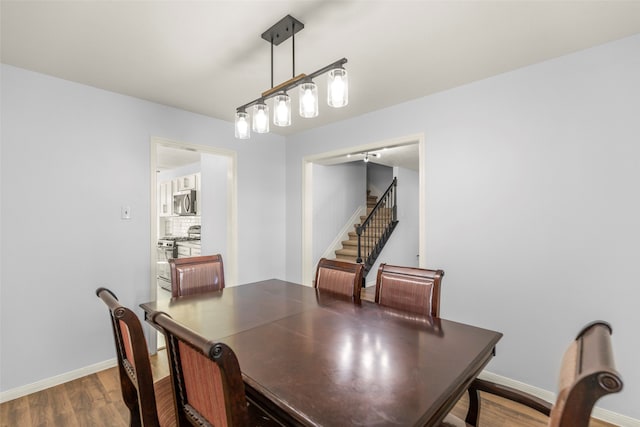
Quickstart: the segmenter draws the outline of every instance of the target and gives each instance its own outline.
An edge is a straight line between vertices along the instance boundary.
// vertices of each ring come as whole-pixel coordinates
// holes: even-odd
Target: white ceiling
[[[640,1],[326,1],[319,0],[291,1],[1,1],[1,58],[4,63],[233,122],[235,108],[256,98],[270,86],[270,46],[259,35],[288,13],[304,23],[305,28],[296,35],[296,73],[309,73],[343,57],[347,58],[350,83],[350,104],[344,109],[333,109],[321,104],[320,117],[313,119],[294,118],[290,128],[272,127],[272,131],[287,135],[348,118],[640,32]],[[291,77],[291,39],[275,48],[275,85]],[[324,77],[318,81],[321,91],[324,87]]]

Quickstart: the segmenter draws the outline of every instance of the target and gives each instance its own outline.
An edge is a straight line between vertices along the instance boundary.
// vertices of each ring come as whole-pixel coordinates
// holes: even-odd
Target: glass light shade
[[[235,123],[235,137],[239,139],[249,139],[250,135],[249,114],[245,112],[236,112]]]
[[[291,126],[291,102],[290,97],[286,94],[281,94],[274,97],[274,107],[273,105],[274,112],[273,117],[273,121],[276,126]]]
[[[312,82],[300,84],[299,99],[299,112],[300,116],[306,118],[310,118],[317,117],[319,112],[318,107],[318,102],[317,85]]]
[[[328,105],[335,108],[345,107],[348,103],[348,80],[347,71],[343,68],[335,68],[337,69],[330,70],[328,74]]]
[[[269,133],[269,110],[268,106],[264,103],[258,103],[253,106],[252,127],[253,131],[257,133]]]

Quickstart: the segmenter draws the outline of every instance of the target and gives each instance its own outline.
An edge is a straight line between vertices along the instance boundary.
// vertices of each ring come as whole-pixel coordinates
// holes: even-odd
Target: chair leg
[[[129,426],[132,427],[142,427],[142,423],[139,410],[136,406],[135,408],[129,408],[130,412],[130,421]]]
[[[123,400],[125,404],[129,410],[130,414],[130,427],[142,427],[142,421],[141,417],[137,391],[130,381],[124,379],[126,374],[122,368],[120,372],[121,387]]]
[[[465,420],[466,423],[472,426],[477,426],[480,410],[481,402],[478,389],[474,387],[473,383],[468,389],[469,401],[469,405],[467,413]]]

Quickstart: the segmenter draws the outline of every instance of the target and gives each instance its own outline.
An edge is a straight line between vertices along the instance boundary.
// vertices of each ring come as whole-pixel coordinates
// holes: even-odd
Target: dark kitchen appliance
[[[191,226],[189,229],[189,236],[165,236],[160,238],[157,243],[157,280],[160,287],[171,292],[171,276],[169,262],[170,259],[177,258],[177,250],[178,252],[177,242],[182,241],[200,240],[200,226]],[[197,236],[196,238],[195,227],[197,227]],[[191,234],[192,228],[194,232]]]
[[[196,215],[196,190],[183,190],[185,191],[176,192],[173,197],[174,199],[174,213],[180,216]]]

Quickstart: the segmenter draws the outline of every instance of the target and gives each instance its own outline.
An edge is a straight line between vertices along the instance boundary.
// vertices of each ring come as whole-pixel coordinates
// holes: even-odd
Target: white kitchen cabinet
[[[201,250],[200,241],[188,241],[184,242],[177,242],[177,254],[178,258],[183,258],[187,257],[200,256],[201,254]]]
[[[171,181],[160,182],[159,189],[158,206],[158,210],[159,216],[164,217],[173,215],[173,182]]]
[[[178,248],[178,258],[190,257],[191,255],[191,248],[186,246],[181,245],[179,244],[177,250]]]
[[[177,191],[190,190],[196,190],[197,186],[197,174],[192,174],[190,175],[182,176],[177,179],[178,185]]]

